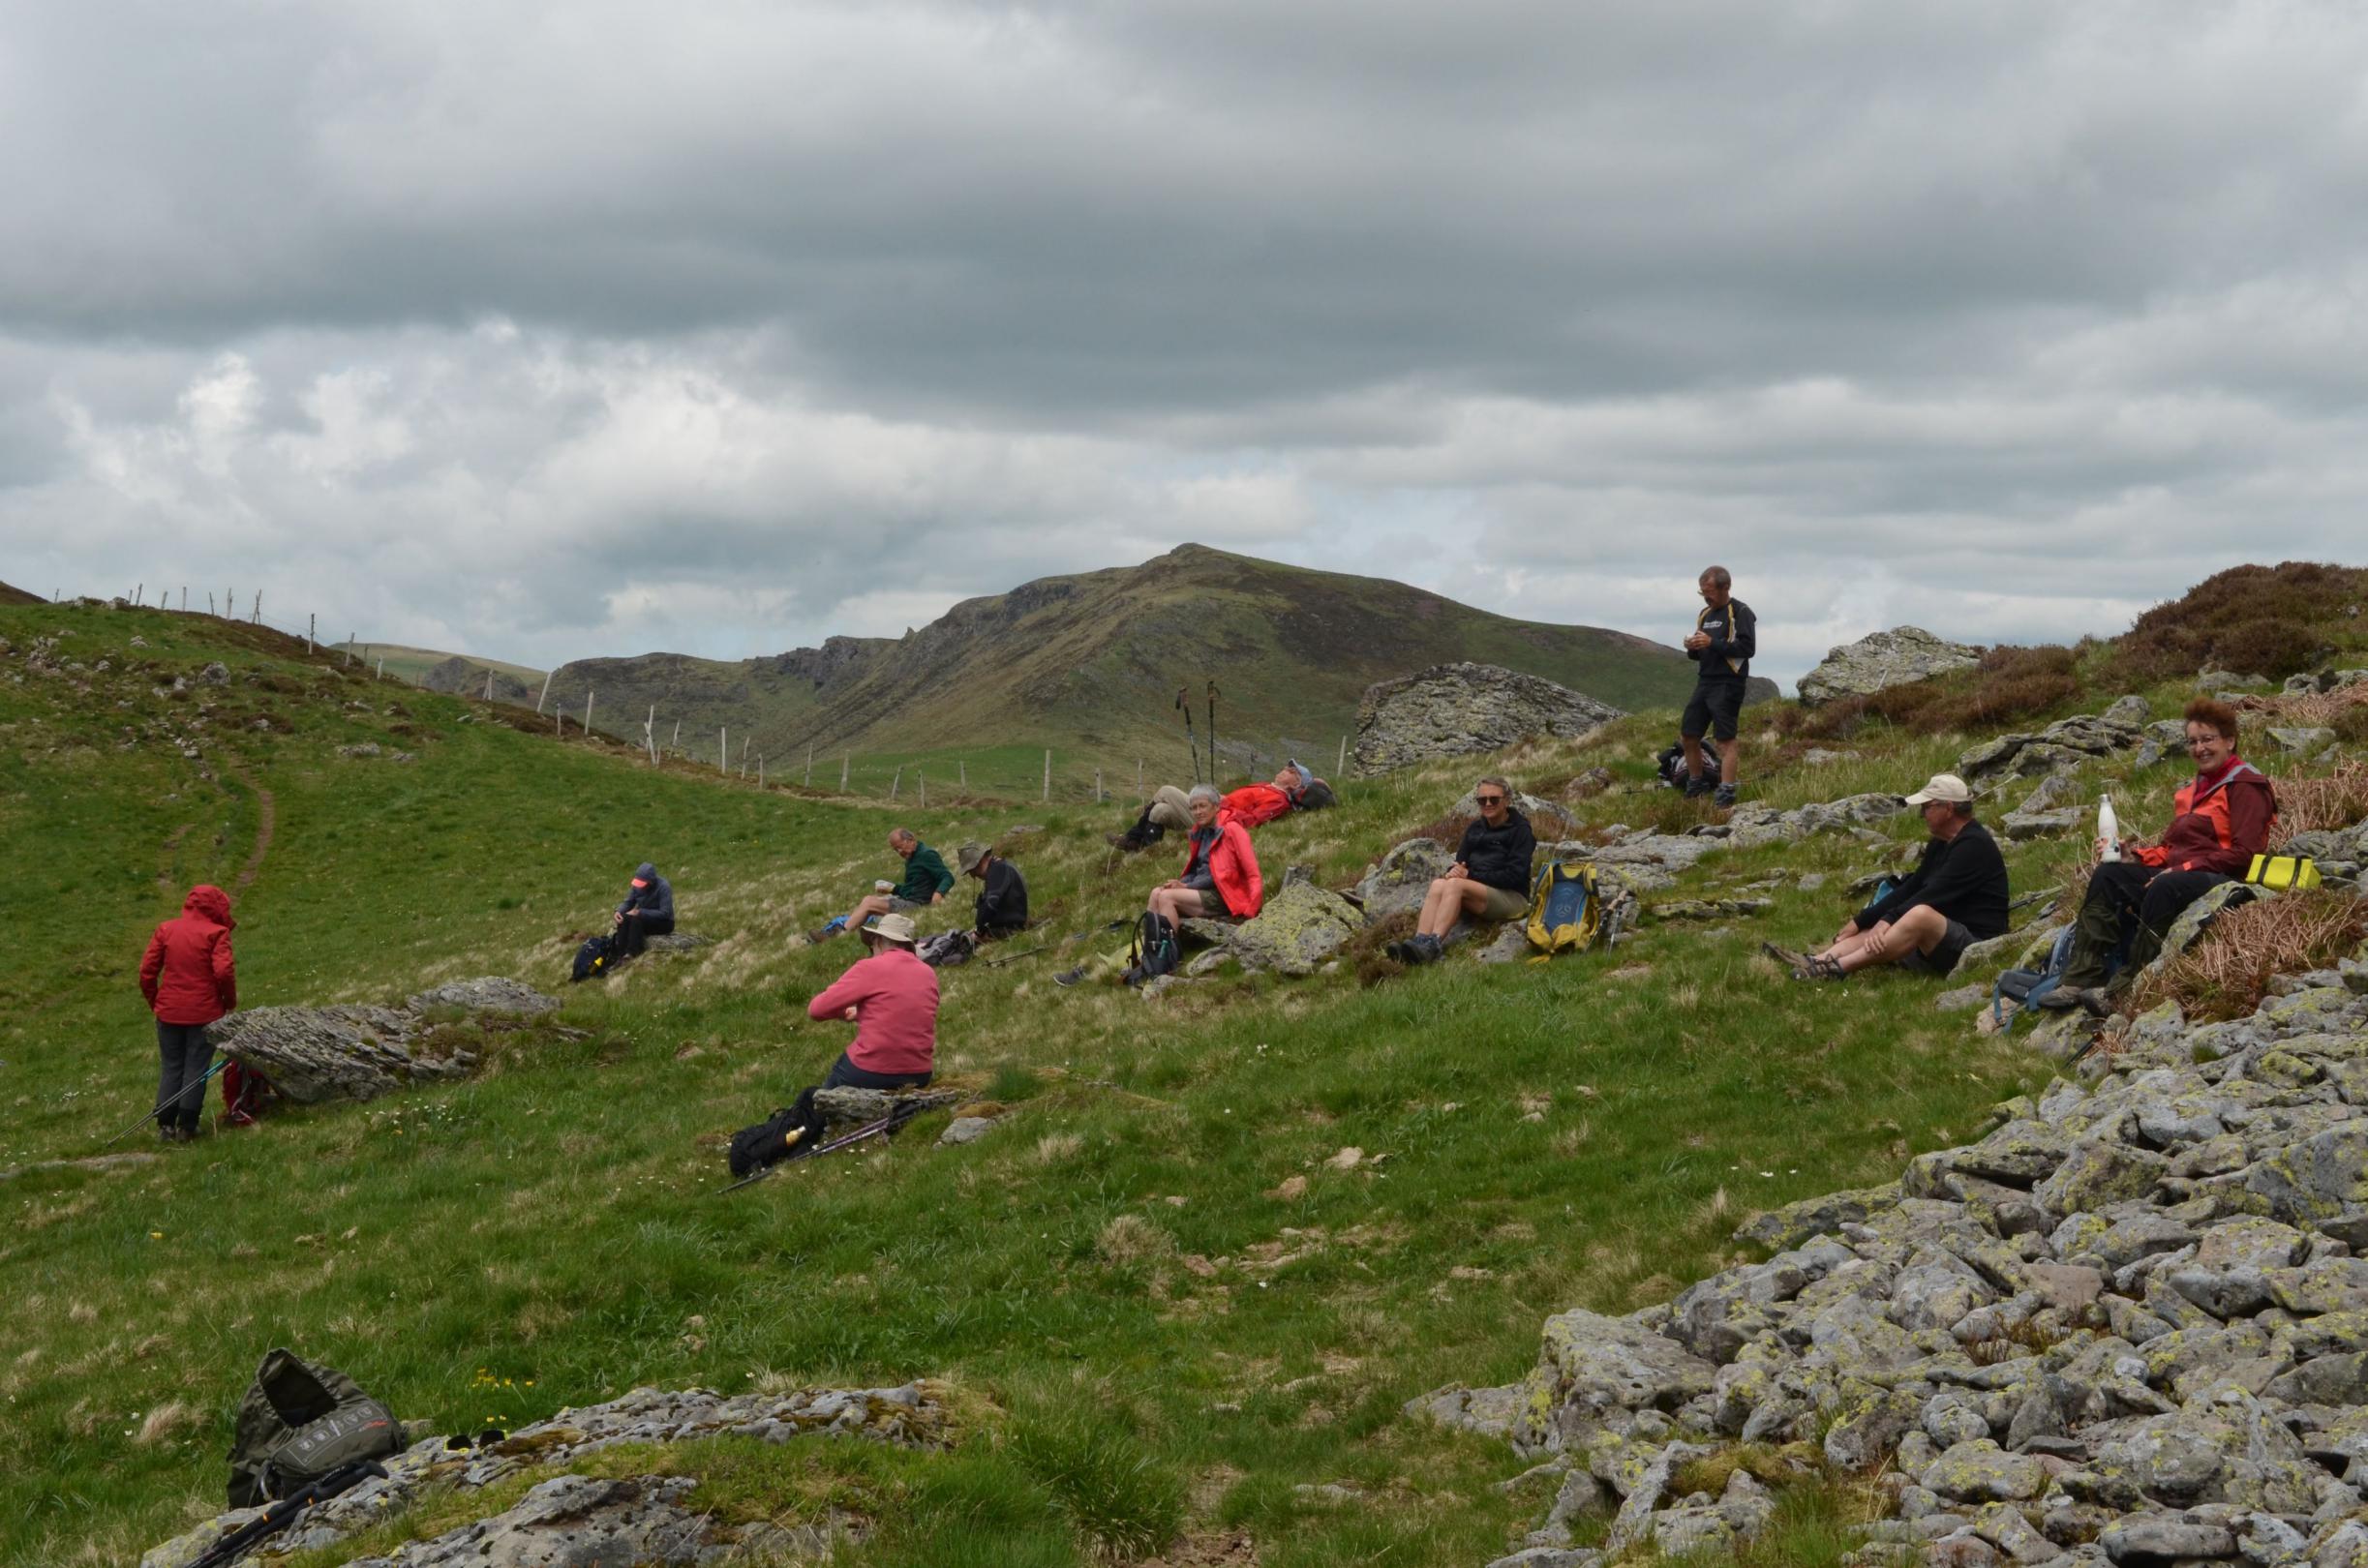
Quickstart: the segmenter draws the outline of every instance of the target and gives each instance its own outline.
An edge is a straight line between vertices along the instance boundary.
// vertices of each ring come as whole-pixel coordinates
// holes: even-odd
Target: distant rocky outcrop
[[[1434,666],[1412,676],[1374,684],[1366,690],[1358,709],[1352,771],[1371,777],[1422,761],[1491,752],[1536,735],[1575,739],[1623,715],[1622,710],[1546,679],[1492,665],[1463,662]]]
[[[1813,708],[1843,697],[1866,695],[1980,663],[1979,648],[1948,641],[1919,627],[1904,625],[1831,648],[1823,661],[1798,682],[1801,704]]]
[[[400,1007],[350,1005],[320,1007],[283,1006],[242,1010],[214,1022],[206,1033],[215,1049],[242,1066],[264,1074],[285,1098],[300,1104],[341,1100],[367,1101],[414,1082],[453,1079],[471,1075],[479,1064],[476,1052],[439,1034],[448,1012],[467,1015],[484,1027],[511,1026],[559,1007],[557,1000],[508,979],[488,977],[450,983],[416,995]]]
[[[671,1445],[707,1437],[739,1436],[776,1444],[814,1434],[860,1437],[912,1449],[942,1444],[949,1420],[943,1385],[926,1380],[896,1387],[725,1396],[704,1389],[672,1392],[644,1387],[606,1403],[563,1410],[484,1446],[451,1446],[443,1436],[423,1436],[383,1464],[387,1473],[305,1510],[268,1545],[277,1553],[329,1547],[429,1497],[477,1493],[531,1467],[558,1466],[620,1445]],[[683,1568],[720,1562],[822,1560],[844,1539],[859,1539],[868,1527],[862,1519],[833,1510],[819,1523],[789,1529],[767,1523],[730,1524],[699,1506],[696,1477],[645,1475],[603,1477],[564,1474],[540,1482],[510,1507],[382,1555],[353,1558],[349,1568],[572,1568],[629,1563]],[[234,1509],[143,1554],[139,1568],[187,1568],[221,1539],[260,1516],[261,1509]]]
[[[432,667],[421,675],[420,684],[428,690],[483,698],[490,694],[493,700],[519,704],[531,703],[535,693],[517,678],[455,654]]]

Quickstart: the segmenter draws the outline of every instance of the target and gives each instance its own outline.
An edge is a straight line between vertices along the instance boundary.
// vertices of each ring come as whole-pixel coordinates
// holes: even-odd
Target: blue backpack
[[[2040,999],[2057,987],[2068,965],[2078,924],[2069,922],[2054,938],[2043,970],[2011,969],[2001,974],[1993,985],[1992,1006],[1993,1021],[2010,1034],[2015,1020],[2003,1013],[2003,1002],[2017,1002],[2019,1016],[2036,1009]],[[2122,968],[2127,952],[2127,938],[2106,957],[2108,980]]]

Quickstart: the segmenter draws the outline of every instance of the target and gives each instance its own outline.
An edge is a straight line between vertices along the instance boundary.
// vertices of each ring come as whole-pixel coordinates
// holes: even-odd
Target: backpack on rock
[[[1534,879],[1525,929],[1530,945],[1544,956],[1565,950],[1584,950],[1595,945],[1601,932],[1602,913],[1594,866],[1588,860],[1551,861],[1539,869]]]
[[[264,1357],[239,1407],[229,1458],[228,1504],[234,1508],[256,1507],[289,1494],[350,1466],[396,1454],[406,1446],[404,1430],[383,1404],[367,1395],[349,1376],[333,1369],[311,1365],[285,1348],[275,1348]]]

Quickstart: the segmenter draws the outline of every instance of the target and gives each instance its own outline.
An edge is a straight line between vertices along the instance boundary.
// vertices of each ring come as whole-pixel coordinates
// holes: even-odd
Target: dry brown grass
[[[2279,815],[2273,841],[2280,843],[2296,832],[2346,829],[2368,818],[2368,763],[2349,758],[2322,776],[2281,779],[2274,782]]]
[[[2271,978],[2326,967],[2352,952],[2368,931],[2368,915],[2349,892],[2324,889],[2292,891],[2258,900],[2222,914],[2194,947],[2159,971],[2144,974],[2132,987],[2128,1009],[2139,1014],[2166,1000],[2176,1001],[2189,1020],[2232,1018],[2249,1013],[2261,1003]]]

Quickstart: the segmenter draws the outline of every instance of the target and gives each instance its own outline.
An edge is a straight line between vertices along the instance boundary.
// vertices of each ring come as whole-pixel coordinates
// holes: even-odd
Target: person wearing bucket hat
[[[974,938],[985,943],[1023,932],[1028,924],[1028,895],[1025,880],[1017,867],[984,845],[972,842],[959,846],[956,859],[962,875],[979,878],[984,887],[974,903]]]
[[[1797,980],[1837,980],[1873,964],[1892,964],[1916,974],[1948,975],[1970,944],[2005,933],[2008,927],[2009,877],[1994,836],[1974,818],[1972,792],[1960,776],[1935,774],[1921,790],[1904,798],[1906,804],[1919,808],[1930,836],[1916,869],[1843,925],[1826,950],[1804,956],[1766,943],[1763,950],[1790,967]]]
[[[648,937],[671,933],[675,928],[675,910],[671,885],[659,875],[653,863],[644,861],[634,872],[627,894],[615,913],[616,956],[622,959],[638,955],[645,950]]]
[[[817,1022],[841,1019],[857,1024],[856,1038],[827,1073],[823,1087],[903,1088],[928,1085],[933,1073],[934,1037],[940,995],[936,973],[916,955],[914,924],[907,916],[887,913],[860,930],[867,953],[808,1003],[808,1017]]]

